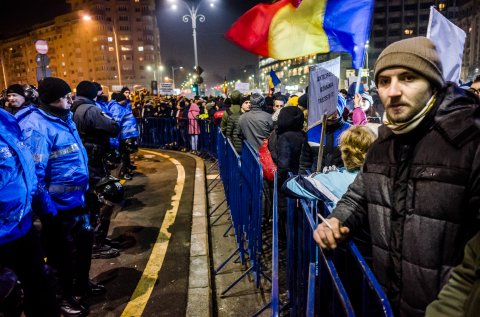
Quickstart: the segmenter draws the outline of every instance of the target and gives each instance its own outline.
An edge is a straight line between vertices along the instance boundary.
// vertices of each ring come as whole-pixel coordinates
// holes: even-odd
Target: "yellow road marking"
[[[174,194],[171,200],[172,207],[166,211],[164,219],[149,259],[135,290],[132,295],[130,300],[124,310],[121,316],[126,317],[141,316],[151,295],[155,284],[158,278],[158,274],[163,264],[170,239],[171,234],[168,230],[170,226],[174,224],[178,210],[185,182],[185,171],[183,165],[175,159],[167,155],[147,150],[140,150],[144,152],[160,156],[169,160],[177,167],[177,181],[174,190]]]

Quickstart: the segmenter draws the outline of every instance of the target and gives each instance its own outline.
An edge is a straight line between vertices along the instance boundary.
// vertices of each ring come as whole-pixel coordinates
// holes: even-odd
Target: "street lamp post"
[[[156,69],[157,68],[153,67],[153,70],[151,66],[147,66],[147,70],[150,71],[154,70],[153,71],[154,78],[154,81],[158,80],[156,78]]]
[[[195,63],[195,67],[199,66],[198,65],[197,43],[196,34],[197,18],[198,21],[203,23],[206,19],[204,15],[198,13],[199,8],[202,0],[192,1],[181,0],[187,9],[189,13],[183,16],[182,19],[183,22],[187,23],[191,20],[193,34],[194,52]],[[176,9],[176,5],[174,3],[171,8]],[[213,2],[211,1],[210,5],[213,7]],[[175,2],[175,0],[170,0],[170,2]]]
[[[173,88],[175,88],[175,70],[179,69],[183,69],[183,67],[182,66],[176,67],[173,66],[171,67],[172,71],[172,80]]]

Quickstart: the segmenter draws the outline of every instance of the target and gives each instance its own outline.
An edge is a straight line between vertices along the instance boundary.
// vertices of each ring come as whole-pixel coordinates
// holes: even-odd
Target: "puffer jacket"
[[[65,121],[36,107],[32,112],[25,116],[18,118],[19,125],[23,133],[27,145],[31,150],[35,164],[36,173],[38,180],[37,194],[35,196],[35,204],[40,213],[50,213],[54,214],[58,211],[84,207],[84,194],[88,187],[88,160],[86,152],[70,113]]]
[[[120,104],[114,100],[111,100],[109,104],[109,109],[115,121],[120,125],[121,129],[119,136],[119,140],[123,140],[131,138],[138,137],[139,135],[139,131],[137,125],[136,119],[132,112],[132,111],[128,104],[124,105]]]
[[[447,280],[452,267],[460,263],[466,242],[478,231],[478,218],[480,207],[480,131],[476,128],[472,114],[479,107],[477,98],[470,93],[450,85],[437,94],[437,101],[430,113],[414,131],[402,136],[395,135],[385,125],[379,128],[379,137],[369,151],[362,170],[337,205],[332,214],[353,231],[368,224],[371,232],[373,259],[373,269],[380,283],[386,290],[396,316],[423,316],[427,305],[435,299],[438,293]]]
[[[106,116],[113,118],[113,117],[109,109],[108,103],[107,102],[99,101],[97,100],[95,104]],[[109,138],[110,149],[114,150],[115,149],[119,150],[119,142],[118,137],[111,137],[113,138]]]
[[[242,147],[242,140],[239,135],[239,124],[238,126],[239,119],[242,114],[241,107],[238,105],[232,105],[227,111],[228,115],[229,114],[226,120],[225,136],[230,139],[237,153],[241,155]],[[223,125],[223,120],[222,123]]]
[[[0,228],[0,246],[22,237],[29,231],[32,225],[32,214],[31,209],[32,197],[37,185],[37,180],[32,156],[29,150],[22,141],[23,137],[20,129],[14,117],[0,108],[0,218],[2,221]]]

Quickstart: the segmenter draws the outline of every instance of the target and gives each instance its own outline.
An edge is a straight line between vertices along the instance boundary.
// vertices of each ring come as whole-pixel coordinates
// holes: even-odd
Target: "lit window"
[[[109,37],[107,38],[108,42],[112,42],[113,40],[113,38],[111,37]]]
[[[405,29],[404,32],[405,35],[412,35],[413,33],[413,29]]]
[[[122,41],[126,41],[130,40],[130,37],[128,36],[120,36],[120,40]]]
[[[438,7],[439,7],[439,11],[441,11],[445,10],[446,6],[446,4],[444,3],[440,3]]]
[[[138,49],[138,51],[143,52],[144,50],[143,46],[139,46]]]
[[[133,48],[129,45],[121,45],[120,48],[121,51],[131,51],[132,49]]]
[[[107,49],[111,52],[114,51],[114,47],[110,47]]]

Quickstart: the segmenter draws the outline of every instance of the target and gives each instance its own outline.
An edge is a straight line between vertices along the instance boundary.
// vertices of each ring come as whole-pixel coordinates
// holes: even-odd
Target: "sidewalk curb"
[[[186,153],[182,153],[196,160],[194,194],[192,213],[192,226],[191,235],[190,258],[189,280],[186,316],[190,316],[207,317],[212,316],[212,291],[210,271],[210,261],[208,237],[207,204],[205,163],[202,158]]]

